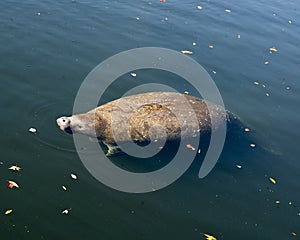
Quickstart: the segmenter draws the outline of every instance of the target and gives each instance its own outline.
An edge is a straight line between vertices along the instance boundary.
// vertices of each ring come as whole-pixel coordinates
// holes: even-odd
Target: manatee
[[[185,94],[173,92],[148,92],[124,97],[107,103],[82,114],[73,115],[69,117],[59,117],[56,121],[61,130],[71,134],[78,133],[97,138],[101,142],[107,146],[108,150],[107,155],[113,155],[119,151],[115,138],[116,135],[119,142],[125,142],[132,141],[138,144],[149,143],[151,139],[159,140],[165,136],[167,141],[174,141],[186,138],[198,137],[200,135],[209,135],[211,131],[212,123],[217,129],[225,119],[227,123],[238,119],[237,117],[217,104]],[[161,126],[164,128],[153,128],[153,126]]]

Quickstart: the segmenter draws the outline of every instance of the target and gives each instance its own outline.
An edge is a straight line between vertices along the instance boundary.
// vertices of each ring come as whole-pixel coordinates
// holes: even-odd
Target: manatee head
[[[91,118],[91,116],[86,114],[78,114],[80,115],[75,115],[68,117],[63,116],[58,118],[56,121],[58,126],[59,126],[62,131],[72,134],[74,133],[78,133],[94,137],[96,137],[96,133],[97,129],[95,129],[95,118]]]

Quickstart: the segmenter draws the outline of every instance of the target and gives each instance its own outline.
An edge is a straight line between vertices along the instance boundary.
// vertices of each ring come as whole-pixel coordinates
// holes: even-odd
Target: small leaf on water
[[[12,188],[16,187],[17,188],[21,187],[15,182],[10,180],[9,179],[7,187],[12,189]]]
[[[14,165],[10,167],[9,170],[16,171],[20,171],[21,169],[21,167]]]
[[[181,53],[190,55],[194,53],[193,52],[188,50],[182,50]]]
[[[73,173],[70,174],[72,179],[76,180],[77,178],[77,176]]]
[[[5,211],[5,215],[8,215],[12,213],[13,211],[14,210],[10,209]]]
[[[274,184],[276,184],[276,180],[274,178],[270,177],[269,180]]]
[[[204,235],[206,238],[206,240],[216,240],[218,239],[213,236],[208,234],[204,234]]]
[[[28,131],[32,133],[36,133],[37,132],[36,128],[31,127],[31,129],[30,127]]]
[[[189,149],[193,150],[194,152],[195,148],[190,144],[188,144],[185,146]]]

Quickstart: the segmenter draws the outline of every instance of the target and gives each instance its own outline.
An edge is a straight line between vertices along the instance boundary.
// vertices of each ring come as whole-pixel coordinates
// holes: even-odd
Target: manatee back
[[[133,140],[137,142],[145,142],[150,141],[150,132],[158,141],[166,132],[168,140],[177,140],[183,137],[196,137],[200,134],[207,134],[211,131],[212,121],[215,127],[219,127],[223,121],[234,119],[234,117],[231,113],[227,112],[220,106],[195,97],[173,92],[152,92],[125,97],[105,104],[96,109],[96,113],[108,123],[106,127],[105,133],[98,137],[108,143],[113,144],[115,136],[121,141],[129,141]],[[196,122],[191,120],[196,118]]]

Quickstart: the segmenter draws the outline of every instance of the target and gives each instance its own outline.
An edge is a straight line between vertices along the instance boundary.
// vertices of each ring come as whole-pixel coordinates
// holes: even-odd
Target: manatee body
[[[118,147],[114,137],[117,136],[119,142],[133,141],[137,143],[146,143],[152,140],[159,140],[165,136],[167,141],[179,140],[182,138],[197,137],[200,135],[209,134],[211,131],[212,121],[217,129],[225,121],[229,122],[236,119],[234,115],[227,111],[220,106],[210,102],[191,96],[174,92],[151,92],[124,97],[107,103],[83,114],[74,115],[69,117],[61,117],[56,120],[60,129],[68,133],[78,133],[98,138],[101,141],[108,147],[108,151],[107,155],[111,155],[118,151]]]

